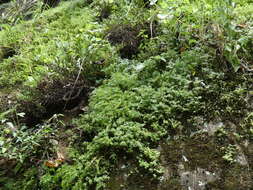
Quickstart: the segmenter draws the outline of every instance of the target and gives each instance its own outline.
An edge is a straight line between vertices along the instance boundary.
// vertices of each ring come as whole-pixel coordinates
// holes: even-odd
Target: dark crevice
[[[43,9],[52,8],[50,7],[55,7],[59,4],[61,0],[43,0],[44,6],[43,4]]]
[[[7,59],[12,57],[18,53],[13,49],[15,48],[7,47],[0,47],[0,60],[3,59]]]
[[[99,15],[98,19],[100,20],[98,21],[103,21],[104,19],[108,19],[112,12],[112,8],[111,5],[104,5],[101,9]]]
[[[20,102],[19,112],[27,113],[21,122],[26,124],[26,125],[31,127],[41,123],[45,120],[51,118],[55,114],[73,113],[77,114],[82,112],[81,108],[88,103],[88,97],[91,90],[86,85],[85,81],[80,81],[76,83],[72,81],[64,81],[56,80],[51,82],[45,81],[41,82],[38,86],[36,90],[37,90],[36,95],[39,98],[34,98],[33,101],[24,101]]]
[[[143,41],[145,39],[144,36],[146,36],[150,38],[155,36],[155,32],[156,24],[152,25],[152,28],[150,24],[151,23],[143,23],[145,24],[140,24],[135,26],[127,25],[123,25],[119,24],[111,27],[111,28],[108,32],[107,38],[112,45],[122,45],[122,47],[119,51],[121,58],[124,58],[131,59],[139,53],[139,47],[140,45]]]
[[[11,2],[11,0],[0,0],[0,4],[2,4]]]

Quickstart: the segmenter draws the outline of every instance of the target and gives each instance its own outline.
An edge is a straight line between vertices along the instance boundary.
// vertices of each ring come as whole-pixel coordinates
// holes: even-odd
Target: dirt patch
[[[150,24],[142,24],[134,26],[128,25],[130,24],[124,25],[119,24],[113,26],[109,29],[107,37],[109,41],[112,45],[122,45],[122,47],[119,51],[121,57],[124,58],[131,59],[136,55],[139,53],[139,47],[142,42],[143,42],[144,38],[146,35],[149,39],[152,35],[150,34],[155,32],[155,26],[154,24],[151,28],[153,29],[150,29]]]
[[[8,58],[12,57],[17,54],[17,53],[14,48],[10,47],[0,47],[0,61],[4,59],[8,59]]]
[[[98,17],[99,21],[104,21],[102,20],[106,19],[111,15],[112,11],[112,6],[110,5],[104,5],[100,8],[100,12]]]
[[[45,79],[38,85],[33,96],[32,100],[24,101],[20,101],[19,111],[27,113],[23,122],[29,126],[33,126],[41,122],[42,120],[50,118],[53,114],[69,112],[80,112],[83,105],[87,104],[90,89],[85,81],[81,80],[77,82],[73,80],[56,80],[48,81]]]
[[[118,44],[122,44],[123,47],[119,50],[122,58],[131,58],[138,53],[138,48],[140,44],[142,39],[141,38],[139,35],[140,29],[137,27],[133,27],[129,25],[117,25],[110,29],[108,37],[109,42],[114,45]]]
[[[14,94],[10,94],[10,92],[1,92],[2,91],[5,89],[0,87],[0,114],[1,113],[7,112],[9,110],[13,109],[15,104],[17,104],[17,100],[15,92],[12,93]]]

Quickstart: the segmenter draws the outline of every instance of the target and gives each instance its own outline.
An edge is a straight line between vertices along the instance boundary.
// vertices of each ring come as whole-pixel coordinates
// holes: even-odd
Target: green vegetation
[[[26,190],[49,189],[77,190],[108,189],[185,189],[178,173],[185,155],[190,161],[184,163],[184,170],[193,171],[200,168],[219,174],[220,180],[207,182],[206,187],[218,189],[250,189],[253,185],[251,180],[253,171],[253,114],[252,109],[253,17],[253,2],[249,0],[196,0],[192,1],[184,0],[151,1],[133,0],[93,0],[62,1],[57,6],[44,1],[24,1],[22,5],[15,1],[1,5],[7,7],[0,11],[9,16],[0,18],[1,28],[0,37],[0,188],[8,190],[22,189]],[[216,121],[222,123],[218,129],[204,129],[208,124]],[[119,180],[116,175],[120,172],[126,176]]]

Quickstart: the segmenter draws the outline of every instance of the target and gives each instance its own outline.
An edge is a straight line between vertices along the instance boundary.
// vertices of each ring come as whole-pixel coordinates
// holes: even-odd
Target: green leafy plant
[[[36,128],[30,129],[18,122],[19,117],[24,117],[24,113],[14,113],[16,116],[16,122],[10,122],[2,113],[0,138],[1,138],[0,144],[1,146],[0,148],[1,152],[0,156],[6,159],[13,160],[18,162],[22,162],[27,161],[27,159],[31,160],[35,158],[36,160],[39,154],[42,155],[46,155],[53,151],[50,146],[49,140],[51,139],[53,134],[54,134],[53,130],[53,126],[51,124],[47,124],[39,126],[39,124]],[[51,118],[48,122],[50,122],[55,118]],[[11,109],[8,113],[13,112]],[[54,123],[56,126],[60,124]],[[44,159],[47,157],[43,158],[40,159]]]

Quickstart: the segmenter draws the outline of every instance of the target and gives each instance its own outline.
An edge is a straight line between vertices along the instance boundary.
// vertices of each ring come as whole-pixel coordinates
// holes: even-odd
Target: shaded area
[[[0,4],[7,3],[8,3],[12,0],[1,0],[0,3]]]
[[[17,54],[17,53],[14,48],[10,47],[0,47],[0,61],[4,60],[2,59],[7,59],[11,57],[12,57]]]
[[[192,189],[197,190],[214,189],[249,190],[253,185],[252,179],[253,167],[253,162],[252,158],[253,146],[252,142],[243,148],[243,152],[237,152],[237,155],[244,154],[248,163],[244,164],[237,160],[231,164],[223,158],[224,154],[223,147],[225,147],[229,144],[220,144],[215,137],[208,136],[207,132],[201,134],[195,135],[191,138],[187,137],[181,139],[169,141],[168,143],[161,143],[158,149],[161,152],[160,161],[164,168],[164,175],[160,179],[160,183],[152,182],[151,178],[142,173],[137,174],[135,167],[129,165],[132,162],[126,162],[123,164],[119,165],[117,171],[112,176],[108,184],[108,190],[125,190],[140,189],[155,190],[153,189],[162,190],[172,189],[175,190],[185,190]]]
[[[131,58],[139,52],[138,49],[142,39],[139,35],[140,29],[137,27],[133,27],[129,25],[118,25],[112,27],[109,32],[108,39],[110,42],[110,43],[114,45],[118,44],[122,44],[124,46],[119,50],[121,58]]]
[[[33,99],[33,101],[20,101],[19,111],[26,113],[24,120],[22,122],[26,123],[29,126],[33,126],[41,122],[45,119],[50,118],[53,114],[69,112],[76,113],[80,112],[81,114],[81,109],[83,105],[87,104],[89,95],[90,89],[85,82],[81,80],[77,82],[70,80],[55,80],[49,81],[43,80],[37,87],[34,93],[36,94]]]
[[[110,4],[107,4],[103,5],[100,9],[99,16],[98,17],[99,21],[103,21],[105,19],[109,18],[109,17],[112,13],[113,9],[111,5]]]
[[[52,7],[56,7],[60,2],[62,0],[43,0],[44,6],[44,8],[48,8],[47,7],[49,8]]]
[[[117,167],[113,173],[107,185],[106,190],[143,190],[152,190],[157,189],[158,182],[157,180],[153,180],[151,176],[142,171],[140,171],[135,163],[131,160],[126,161],[121,160],[118,164]]]
[[[179,140],[175,140],[168,144],[161,144],[161,161],[165,167],[166,171],[164,176],[164,180],[162,184],[163,187],[172,187],[175,185],[170,181],[177,181],[182,187],[182,189],[189,189],[189,188],[198,190],[207,189],[250,189],[252,186],[252,168],[248,168],[253,164],[250,159],[251,155],[246,152],[241,153],[246,155],[249,165],[243,165],[237,161],[230,163],[224,159],[224,146],[226,150],[230,143],[221,143],[217,142],[216,137],[211,137],[204,133],[190,138]],[[249,151],[252,147],[248,146],[247,148]],[[238,152],[234,154],[241,154]]]
[[[123,24],[114,25],[109,29],[107,37],[109,41],[112,45],[122,45],[122,46],[119,51],[121,58],[124,58],[131,59],[136,55],[139,53],[139,47],[141,43],[142,43],[144,39],[144,35],[148,35],[148,38],[154,37],[150,34],[153,33],[155,34],[155,29],[156,25],[152,25],[151,29],[148,23],[144,24],[141,24],[134,26],[129,25],[131,24],[121,25]],[[153,31],[151,33],[150,29],[151,30]]]

